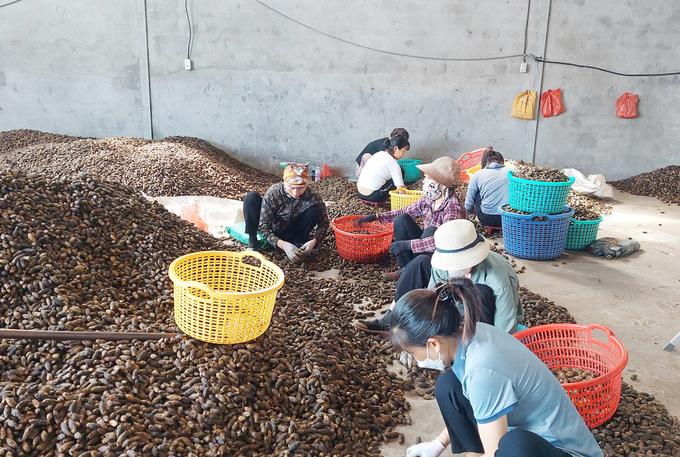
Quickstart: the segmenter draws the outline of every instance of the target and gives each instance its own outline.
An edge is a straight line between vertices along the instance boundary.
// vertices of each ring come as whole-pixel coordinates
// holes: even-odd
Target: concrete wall
[[[411,157],[430,159],[446,154],[455,155],[491,144],[510,158],[534,159],[537,164],[576,167],[587,173],[602,171],[611,180],[679,162],[672,145],[677,143],[680,112],[680,77],[627,78],[581,69],[529,62],[529,73],[519,74],[521,58],[476,62],[435,60],[445,58],[476,58],[522,54],[528,2],[431,0],[427,2],[346,0],[342,2],[268,0],[269,5],[296,20],[334,36],[382,50],[434,58],[420,59],[391,55],[351,45],[313,31],[278,14],[255,1],[189,1],[194,36],[192,49],[193,71],[182,70],[189,35],[182,1],[122,0],[115,2],[31,0],[0,9],[0,129],[29,128],[83,136],[152,136],[187,135],[206,139],[246,162],[271,170],[278,161],[295,159],[326,163],[349,174],[354,157],[368,142],[401,125],[411,132]],[[671,71],[678,60],[680,7],[675,0],[660,0],[636,7],[613,0],[538,0],[531,3],[527,52],[551,59],[586,63],[626,72]],[[522,121],[509,116],[512,99],[524,89],[543,90],[562,86],[565,114],[554,118]],[[615,118],[615,99],[626,90],[640,95],[640,117],[631,121]]]

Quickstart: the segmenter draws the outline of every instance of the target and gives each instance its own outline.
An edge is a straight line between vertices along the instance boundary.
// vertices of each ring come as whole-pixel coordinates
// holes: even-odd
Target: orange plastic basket
[[[218,344],[233,344],[249,341],[261,335],[269,327],[278,290],[284,285],[284,274],[279,267],[265,259],[261,254],[251,251],[237,253],[221,251],[207,251],[185,255],[173,261],[169,268],[169,275],[174,284],[174,312],[176,325],[188,335],[202,341]],[[244,257],[254,257],[259,261],[260,267],[243,262]]]
[[[481,163],[481,158],[483,153],[486,148],[482,148],[480,149],[462,154],[457,161],[461,168],[461,180],[465,182],[469,181],[469,177],[467,173],[467,170]]]
[[[393,227],[392,223],[382,223],[375,221],[358,226],[358,221],[362,216],[353,215],[334,219],[332,223],[332,227],[335,233],[338,252],[340,256],[344,259],[360,263],[376,263],[384,259],[388,254],[393,235]],[[360,230],[366,230],[371,234],[362,234],[354,233]]]
[[[395,190],[389,192],[390,198],[391,210],[399,209],[410,205],[414,203],[418,200],[424,195],[424,191],[414,190],[406,190],[406,193],[400,194]]]
[[[602,325],[552,324],[525,329],[514,335],[550,368],[576,368],[589,370],[600,375],[595,379],[562,385],[566,391],[588,427],[593,428],[602,424],[611,418],[619,405],[621,390],[621,374],[628,361],[628,354],[622,342],[614,336],[613,332]],[[593,338],[592,331],[597,329],[606,332],[608,339],[607,343]]]

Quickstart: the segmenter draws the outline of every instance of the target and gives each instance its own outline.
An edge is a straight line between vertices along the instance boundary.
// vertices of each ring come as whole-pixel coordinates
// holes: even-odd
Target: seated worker
[[[469,277],[476,287],[481,298],[486,318],[481,321],[491,324],[508,333],[514,334],[517,328],[517,324],[523,322],[524,316],[522,305],[519,296],[519,284],[515,270],[509,262],[499,254],[492,252],[482,236],[477,233],[473,223],[464,219],[460,219],[447,222],[438,228],[434,235],[435,251],[432,257],[419,256],[407,265],[397,283],[395,303],[410,291],[427,287],[432,288],[439,283],[455,277]],[[382,318],[365,321],[358,321],[355,325],[362,330],[371,333],[386,334],[389,330],[390,315],[395,306],[394,302]]]
[[[258,231],[270,245],[282,249],[291,261],[297,261],[311,252],[317,244],[323,240],[329,227],[329,223],[325,204],[320,197],[307,188],[307,164],[286,163],[283,175],[283,182],[275,184],[268,189],[263,198],[256,192],[251,192],[244,197],[243,210],[245,221],[245,230],[249,237],[249,249],[257,250],[259,245],[257,238]],[[308,241],[311,231],[316,225],[316,230],[312,239]]]
[[[419,367],[444,371],[448,366],[453,368],[438,376],[434,393],[446,427],[434,440],[408,447],[407,457],[439,457],[450,443],[452,454],[505,457],[602,457],[603,453],[563,387],[544,363],[517,339],[497,327],[477,322],[481,307],[480,298],[472,281],[464,278],[453,278],[435,289],[420,289],[409,292],[398,301],[391,316],[389,337],[396,350],[409,352]],[[464,315],[459,312],[456,303],[463,303]]]
[[[501,212],[498,208],[509,203],[509,187],[508,168],[504,166],[504,157],[492,147],[488,147],[483,153],[481,161],[482,169],[473,174],[468,185],[465,206],[469,213],[475,212],[480,223],[488,227],[501,227]]]
[[[433,234],[438,227],[449,220],[466,218],[466,214],[454,192],[455,186],[460,183],[460,165],[452,157],[442,157],[429,164],[416,166],[424,172],[423,191],[425,195],[410,206],[378,214],[373,214],[359,219],[360,224],[377,220],[381,222],[393,222],[395,241],[390,245],[390,250],[397,258],[398,266],[402,268],[417,256],[422,255],[431,256],[435,249]],[[387,279],[397,280],[402,270],[385,274]],[[423,230],[414,220],[423,217]]]
[[[372,155],[385,149],[384,145],[386,140],[390,140],[396,136],[401,136],[408,140],[409,140],[409,133],[403,128],[395,128],[392,132],[389,137],[377,139],[369,143],[362,151],[356,159],[355,175],[358,179],[365,164]]]
[[[408,140],[401,136],[396,136],[391,139],[384,142],[384,150],[373,155],[366,163],[357,182],[357,187],[358,195],[360,199],[372,202],[385,202],[389,196],[389,191],[394,189],[405,190],[402,170],[397,160],[402,159],[410,147]]]

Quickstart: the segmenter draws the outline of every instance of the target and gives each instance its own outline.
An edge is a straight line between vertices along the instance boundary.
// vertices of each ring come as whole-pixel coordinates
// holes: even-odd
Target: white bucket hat
[[[477,233],[473,223],[468,220],[462,219],[456,219],[443,224],[434,232],[435,251],[432,257],[431,262],[432,267],[439,269],[448,271],[469,269],[481,263],[488,256],[490,249],[483,236]]]

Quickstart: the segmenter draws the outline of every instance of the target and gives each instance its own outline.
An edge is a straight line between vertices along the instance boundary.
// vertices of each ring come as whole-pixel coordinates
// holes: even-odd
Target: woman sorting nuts
[[[544,363],[518,340],[498,328],[478,322],[481,311],[481,299],[475,285],[467,278],[452,278],[433,289],[420,289],[409,292],[398,301],[391,315],[389,337],[396,350],[410,352],[420,367],[445,371],[436,381],[435,394],[446,428],[434,440],[412,446],[407,451],[407,457],[438,457],[451,444],[451,453],[503,457],[599,457],[603,454],[566,392]],[[463,303],[464,319],[455,304]]]
[[[508,168],[504,166],[504,157],[490,146],[486,148],[482,155],[481,162],[481,170],[472,175],[469,182],[465,201],[465,208],[470,213],[475,212],[480,223],[487,227],[501,228],[501,222],[500,207],[508,204],[509,198],[509,187]]]
[[[398,135],[388,140],[385,140],[383,150],[371,156],[364,166],[357,183],[357,189],[359,198],[364,201],[380,203],[386,201],[389,196],[389,191],[397,189],[402,193],[406,190],[404,183],[402,170],[397,161],[403,158],[410,147],[410,142],[404,137]]]
[[[291,261],[295,262],[310,254],[316,245],[323,240],[329,227],[328,217],[325,204],[322,199],[307,187],[308,178],[307,164],[291,163],[282,163],[285,168],[283,174],[283,182],[271,186],[262,198],[257,192],[251,192],[243,199],[243,210],[245,221],[245,231],[249,236],[249,249],[259,250],[258,231],[270,245],[282,249]],[[312,239],[308,237],[316,225],[316,230]]]
[[[372,156],[372,155],[385,149],[385,141],[388,141],[397,136],[401,136],[408,140],[409,140],[409,134],[407,130],[403,128],[395,128],[388,137],[375,140],[367,144],[356,159],[355,176],[359,178],[366,163]]]
[[[423,186],[424,196],[409,206],[379,214],[373,214],[359,219],[360,224],[377,221],[384,223],[393,222],[395,240],[390,246],[390,252],[397,257],[398,266],[403,268],[417,256],[424,255],[431,256],[435,249],[433,236],[436,229],[447,221],[466,218],[466,213],[455,194],[455,186],[460,183],[460,165],[453,158],[446,156],[437,159],[431,163],[417,166],[425,175]],[[398,270],[385,274],[387,279],[396,281],[403,270]],[[414,220],[423,217],[423,229]]]

